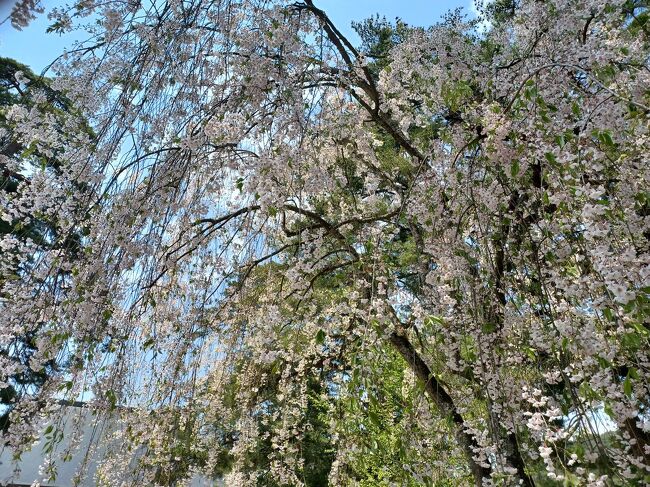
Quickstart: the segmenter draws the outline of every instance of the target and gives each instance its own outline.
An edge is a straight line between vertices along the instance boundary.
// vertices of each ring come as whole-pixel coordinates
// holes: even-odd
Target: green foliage
[[[51,157],[40,154],[34,145],[27,147],[20,143],[6,117],[6,110],[12,105],[18,105],[28,109],[35,107],[33,93],[37,90],[45,94],[45,103],[39,102],[40,110],[59,116],[74,111],[70,101],[63,95],[51,89],[48,80],[34,74],[27,66],[8,58],[0,58],[0,141],[0,154],[7,157],[20,159],[24,163],[25,171],[17,172],[8,168],[4,163],[0,163],[0,190],[10,198],[18,197],[21,185],[30,184],[30,174],[35,171],[59,171],[62,163],[55,156]],[[48,360],[42,368],[33,369],[29,366],[31,357],[37,349],[36,340],[38,330],[32,330],[0,349],[0,354],[20,364],[21,370],[10,378],[9,384],[0,390],[0,431],[6,431],[9,427],[9,414],[14,403],[25,394],[31,394],[38,390],[52,373],[63,365],[64,361]],[[0,236],[11,235],[23,242],[31,239],[40,249],[63,248],[73,254],[79,252],[83,240],[79,233],[70,233],[63,238],[59,234],[57,222],[54,218],[36,214],[28,223],[0,220]],[[19,264],[13,260],[13,256],[4,251],[0,251],[0,257],[7,262],[15,262],[13,274],[5,277],[18,279],[21,273],[26,271],[31,262]],[[16,79],[17,72],[22,72],[22,77],[26,80],[27,86],[21,86]]]
[[[384,17],[377,15],[360,22],[353,22],[352,27],[361,39],[360,51],[364,53],[370,60],[369,67],[372,73],[377,77],[381,70],[390,65],[390,60],[389,53],[392,48],[404,41],[409,32],[412,28],[405,24],[401,19],[397,18],[394,23],[389,21]]]

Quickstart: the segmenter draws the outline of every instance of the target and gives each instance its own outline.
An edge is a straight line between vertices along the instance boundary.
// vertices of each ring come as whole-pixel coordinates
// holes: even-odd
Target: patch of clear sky
[[[358,37],[351,27],[353,21],[359,21],[377,14],[393,21],[397,16],[408,24],[416,26],[426,26],[434,24],[448,11],[462,6],[468,14],[472,16],[472,0],[315,0],[315,4],[326,12],[341,31],[355,44],[359,43]],[[0,26],[0,56],[13,58],[30,67],[36,72],[40,72],[76,40],[81,39],[79,32],[63,35],[45,33],[51,22],[47,18],[46,14],[42,14],[25,29],[21,31],[14,30],[8,21]],[[10,11],[13,2],[0,0],[0,19],[6,18]],[[65,3],[63,0],[42,0],[47,13],[53,7]]]

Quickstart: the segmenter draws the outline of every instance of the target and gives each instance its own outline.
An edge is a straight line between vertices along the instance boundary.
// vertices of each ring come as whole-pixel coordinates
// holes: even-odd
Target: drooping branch
[[[412,157],[418,161],[422,161],[426,158],[420,151],[398,127],[395,122],[380,108],[380,95],[370,71],[366,65],[359,66],[363,73],[363,77],[356,74],[357,63],[360,55],[348,39],[337,29],[324,11],[316,7],[312,0],[306,0],[302,7],[309,10],[319,19],[328,38],[336,48],[346,64],[352,79],[372,100],[372,105],[356,93],[353,86],[347,86],[351,96],[357,100],[369,114],[374,122],[384,129],[395,141],[401,147]],[[343,79],[339,80],[344,83]]]

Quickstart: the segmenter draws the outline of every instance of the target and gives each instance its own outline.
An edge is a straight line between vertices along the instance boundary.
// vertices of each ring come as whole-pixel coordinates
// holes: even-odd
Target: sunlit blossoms
[[[249,0],[79,3],[52,12],[56,29],[86,28],[88,37],[55,62],[48,88],[70,100],[72,108],[50,110],[51,92],[35,90],[29,101],[2,107],[5,138],[30,149],[1,154],[0,165],[22,180],[12,191],[0,189],[1,218],[11,229],[0,235],[1,385],[15,381],[22,366],[48,372],[39,387],[24,387],[12,404],[6,444],[18,452],[30,447],[44,424],[59,432],[65,401],[84,401],[98,424],[111,424],[94,440],[104,453],[91,485],[180,485],[199,475],[234,486],[355,485],[643,485],[650,482],[650,322],[650,133],[648,6],[642,0],[502,0],[485,5],[483,25],[456,12],[428,30],[373,20],[357,26],[364,45],[355,48],[313,1]],[[21,237],[21,229],[43,219],[54,228],[45,242]],[[35,344],[27,361],[13,351],[28,333]],[[16,72],[16,90],[27,89],[33,81]],[[48,462],[63,463],[65,454],[53,447]]]

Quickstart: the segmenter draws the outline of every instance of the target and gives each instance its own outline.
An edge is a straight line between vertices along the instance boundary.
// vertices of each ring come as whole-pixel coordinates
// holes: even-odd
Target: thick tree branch
[[[425,391],[441,413],[451,419],[454,425],[456,440],[467,456],[471,472],[475,480],[475,485],[481,486],[484,478],[490,478],[491,469],[480,465],[474,458],[474,453],[481,448],[472,436],[466,432],[463,417],[458,411],[450,395],[437,379],[406,336],[405,330],[399,328],[388,337],[391,345],[399,352],[416,376],[424,385]]]

